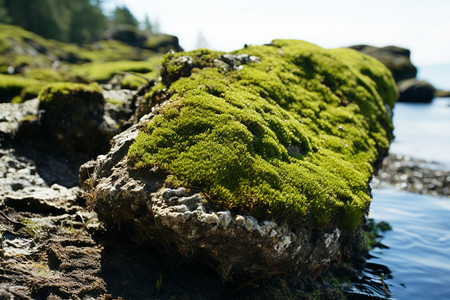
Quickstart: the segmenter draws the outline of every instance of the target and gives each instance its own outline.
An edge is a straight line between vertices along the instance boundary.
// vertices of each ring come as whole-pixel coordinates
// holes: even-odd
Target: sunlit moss
[[[66,105],[73,102],[83,104],[80,102],[87,102],[92,99],[96,99],[97,103],[99,101],[103,103],[103,97],[101,94],[102,89],[97,83],[86,85],[88,84],[68,83],[53,83],[46,86],[40,91],[38,96],[39,100],[39,109],[48,109],[49,107],[62,106]],[[93,95],[94,97],[90,96]]]
[[[247,54],[259,57],[259,61],[228,69],[217,63],[223,53],[204,50],[166,55],[162,71],[164,86],[155,87],[148,98],[171,98],[140,133],[128,153],[139,169],[157,165],[171,174],[171,183],[177,182],[187,186],[201,187],[204,195],[212,204],[241,213],[248,213],[260,218],[273,219],[293,224],[336,225],[348,230],[354,229],[359,223],[370,202],[370,197],[367,193],[368,183],[373,172],[372,165],[382,151],[388,148],[392,133],[391,119],[388,112],[397,98],[397,91],[391,75],[383,65],[374,59],[349,49],[334,49],[328,50],[302,41],[276,40],[270,45],[247,47],[231,54]]]
[[[73,67],[74,72],[89,79],[93,81],[106,81],[110,79],[120,71],[129,71],[141,73],[146,73],[150,72],[155,68],[154,64],[148,61],[130,61],[123,60],[119,61],[108,62],[98,63],[99,62],[92,63],[88,63],[81,65]]]

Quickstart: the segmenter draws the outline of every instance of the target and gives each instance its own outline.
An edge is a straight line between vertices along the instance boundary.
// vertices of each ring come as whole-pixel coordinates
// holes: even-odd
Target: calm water
[[[388,248],[376,248],[369,253],[373,256],[368,260],[369,266],[384,266],[388,269],[383,270],[386,277],[384,281],[390,292],[390,298],[395,299],[450,299],[450,198],[427,196],[398,191],[393,189],[374,190],[374,198],[371,206],[370,217],[378,221],[384,220],[390,224],[393,230],[386,232],[381,242]],[[382,288],[373,292],[379,296],[389,298]],[[371,276],[376,280],[377,274]]]
[[[381,242],[384,246],[375,248],[370,253],[363,283],[355,285],[348,290],[356,294],[363,294],[366,299],[370,295],[376,298],[401,299],[450,299],[450,197],[434,197],[404,192],[393,189],[379,189],[373,191],[373,198],[369,217],[379,221],[387,221],[393,229],[385,234]],[[398,103],[394,111],[395,139],[391,147],[391,152],[405,154],[418,158],[434,161],[443,164],[441,168],[450,170],[450,98],[437,98],[430,104],[412,104]],[[431,68],[422,73],[430,81],[441,88],[450,89],[450,65],[440,69]],[[383,272],[384,280],[380,279]]]
[[[394,109],[395,140],[391,146],[390,151],[394,153],[406,154],[418,158],[437,161],[443,163],[450,168],[450,98],[435,98],[432,104],[419,104],[397,103]]]

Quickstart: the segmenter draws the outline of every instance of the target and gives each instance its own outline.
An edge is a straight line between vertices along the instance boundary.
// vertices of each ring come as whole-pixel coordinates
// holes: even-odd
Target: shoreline
[[[389,154],[383,161],[381,167],[378,172],[373,178],[371,184],[372,188],[396,187],[396,189],[420,194],[425,194],[433,196],[437,196],[450,197],[450,171],[445,165],[438,162],[434,162],[415,158],[404,154]]]
[[[127,298],[154,295],[154,284],[162,275],[164,287],[161,291],[163,297],[178,296],[189,294],[204,299],[221,299],[237,287],[221,286],[217,277],[205,266],[189,262],[175,262],[163,259],[160,253],[153,249],[132,245],[126,237],[108,235],[93,213],[86,210],[78,195],[79,187],[68,189],[59,185],[48,186],[39,174],[40,168],[35,165],[35,160],[20,156],[19,150],[2,144],[0,164],[6,179],[2,183],[2,193],[6,201],[0,201],[1,214],[0,219],[1,240],[0,257],[2,258],[0,276],[4,281],[0,286],[0,296],[28,299],[52,296],[83,299],[79,295],[100,295],[100,299],[107,299],[109,293]],[[398,189],[416,193],[450,197],[450,171],[437,167],[441,165],[399,154],[390,154],[384,159],[378,174],[374,176],[371,184],[372,188],[394,187]],[[257,282],[232,296],[237,299],[248,299],[259,295],[261,287],[268,293],[282,292],[293,295],[305,295],[319,291],[325,295],[345,297],[340,287],[309,279],[302,280],[295,278],[280,278],[269,281]],[[331,278],[338,281],[342,271],[351,278],[357,278],[356,270],[344,263],[337,269],[331,269],[318,278]],[[22,193],[28,196],[27,205],[20,205],[21,201],[17,201]],[[8,190],[8,179],[22,183]],[[146,274],[145,284],[134,273]],[[68,200],[56,204],[56,198],[62,197]],[[191,288],[198,280],[204,281],[196,288]],[[214,286],[214,291],[208,291],[207,286]],[[30,286],[30,282],[36,283]]]

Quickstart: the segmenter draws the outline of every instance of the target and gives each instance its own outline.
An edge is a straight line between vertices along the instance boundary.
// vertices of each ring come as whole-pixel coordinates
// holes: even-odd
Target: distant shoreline
[[[413,158],[407,155],[399,154],[389,154],[383,161],[381,168],[373,178],[371,184],[371,188],[381,188],[390,186],[394,186],[398,189],[421,194],[425,194],[435,196],[439,196],[450,197],[450,171],[446,165],[430,161]]]

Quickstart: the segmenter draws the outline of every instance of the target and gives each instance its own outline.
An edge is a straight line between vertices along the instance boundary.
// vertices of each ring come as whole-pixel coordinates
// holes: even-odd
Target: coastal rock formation
[[[178,39],[176,36],[165,34],[150,34],[140,31],[136,27],[129,25],[125,24],[121,24],[113,27],[108,30],[104,34],[103,38],[107,40],[115,40],[123,42],[131,46],[135,47],[148,49],[157,52],[162,53],[166,52],[170,50],[179,51],[183,51],[179,44]]]
[[[391,71],[396,82],[407,79],[415,78],[417,74],[417,69],[412,63],[410,59],[411,50],[395,46],[377,47],[367,45],[355,45],[348,48],[354,49],[363,53],[371,56],[376,58],[381,62]]]
[[[400,96],[398,101],[405,102],[409,102],[428,103],[432,102],[435,95],[435,89],[432,85],[427,82],[423,80],[411,79],[403,80],[398,83],[398,87]]]
[[[416,80],[417,68],[412,63],[410,59],[411,50],[395,46],[377,47],[366,45],[355,45],[355,46],[348,47],[376,58],[384,64],[392,73],[398,87],[400,95],[398,101],[401,102],[407,102],[430,103],[436,95],[435,94],[435,88],[429,83],[423,80]]]
[[[311,44],[299,41],[277,40],[268,45],[248,47],[229,54],[204,50],[181,53],[170,53],[163,59],[162,78],[145,97],[153,111],[141,118],[140,122],[113,138],[111,151],[80,168],[80,182],[85,191],[85,198],[108,227],[126,229],[136,242],[156,244],[165,252],[202,262],[214,268],[224,281],[240,278],[260,278],[278,274],[317,274],[362,244],[361,225],[370,203],[369,182],[374,170],[387,150],[392,137],[391,110],[398,95],[394,81],[385,67],[374,59],[349,49],[326,50]]]

